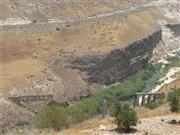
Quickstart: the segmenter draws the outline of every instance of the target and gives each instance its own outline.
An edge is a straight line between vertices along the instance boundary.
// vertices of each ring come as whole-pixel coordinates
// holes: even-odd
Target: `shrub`
[[[178,112],[180,107],[179,101],[177,97],[178,96],[173,96],[171,101],[170,102],[170,111],[174,112]]]
[[[145,81],[149,79],[149,78],[153,76],[153,72],[155,71],[149,70],[145,70],[143,77],[144,82]]]
[[[116,106],[114,114],[115,120],[116,126],[117,124],[117,129],[120,130],[118,129],[123,129],[123,131],[128,132],[130,132],[132,124],[133,125],[135,125],[138,119],[137,120],[137,116],[134,110],[127,105],[123,105],[123,107],[121,104],[117,104],[116,103],[115,108]]]
[[[161,105],[166,102],[166,97],[164,93],[162,93],[160,97],[159,99],[158,97],[158,104]]]
[[[84,102],[84,103],[81,102],[77,104],[68,108],[67,111],[68,109],[68,114],[70,117],[70,122],[74,124],[76,123],[83,122],[81,121],[86,120],[98,113],[96,105],[96,103],[89,102],[89,103]]]
[[[38,21],[34,20],[33,19],[33,23],[36,23]]]
[[[151,102],[146,104],[145,103],[145,107],[153,110],[154,109],[158,108],[158,106],[159,106],[157,102]]]
[[[170,92],[168,95],[167,101],[168,99],[168,101],[172,101],[172,99],[175,95],[177,98],[180,98],[180,88],[176,89],[172,89],[173,91],[174,92]]]
[[[57,28],[56,27],[56,31],[59,31],[61,29]]]
[[[115,99],[111,99],[111,101],[109,100],[108,108],[110,116],[114,117],[115,116],[116,116],[118,112],[119,112],[122,107],[120,103],[117,102],[119,101]],[[119,110],[118,111],[118,109],[119,109]]]
[[[60,130],[60,129],[68,127],[69,125],[67,114],[67,113],[64,107],[62,107],[58,105],[49,105],[47,106],[40,111],[36,116],[35,123],[38,127],[43,128],[54,128],[56,130]]]
[[[180,100],[180,88],[176,89],[172,92],[168,94],[168,99],[170,106],[170,111],[174,112],[178,112],[180,109],[180,102],[179,104]]]

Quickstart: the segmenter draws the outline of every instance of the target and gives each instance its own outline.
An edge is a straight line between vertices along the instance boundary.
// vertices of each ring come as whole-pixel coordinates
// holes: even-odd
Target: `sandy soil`
[[[144,118],[139,120],[138,124],[133,128],[137,130],[132,133],[127,134],[130,135],[143,135],[146,133],[156,135],[178,135],[180,131],[180,125],[172,125],[168,123],[170,121],[174,119],[179,120],[180,120],[180,115],[174,114],[173,115],[171,114],[172,115],[159,116],[148,118]],[[73,128],[59,132],[54,133],[52,132],[47,135],[115,135],[124,134],[123,132],[119,133],[116,130],[115,132],[116,127],[113,123],[113,120],[108,118],[107,119],[101,120],[100,121],[94,120],[88,121],[90,122],[83,123],[74,128]],[[45,133],[43,133],[39,135],[45,135]]]

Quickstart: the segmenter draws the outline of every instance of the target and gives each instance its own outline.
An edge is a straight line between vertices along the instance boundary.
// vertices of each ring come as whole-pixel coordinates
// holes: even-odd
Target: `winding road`
[[[172,5],[180,5],[180,1],[178,0],[157,0],[159,1],[155,1],[144,4],[139,5],[135,5],[122,9],[115,10],[110,12],[98,14],[93,16],[82,16],[78,17],[68,18],[64,20],[56,19],[57,18],[51,19],[46,20],[48,21],[40,22],[35,22],[28,20],[24,20],[20,18],[17,18],[17,22],[15,17],[13,21],[12,18],[8,18],[5,20],[0,20],[0,25],[1,29],[3,29],[7,27],[9,29],[14,28],[11,26],[19,26],[17,27],[24,26],[32,25],[33,23],[33,26],[44,25],[46,25],[50,24],[51,25],[55,25],[66,26],[67,24],[71,24],[82,21],[92,20],[97,19],[104,18],[118,14],[122,14],[131,12],[141,10],[145,8],[154,7],[158,7],[167,5],[171,4]],[[11,22],[10,24],[8,20],[12,21]]]

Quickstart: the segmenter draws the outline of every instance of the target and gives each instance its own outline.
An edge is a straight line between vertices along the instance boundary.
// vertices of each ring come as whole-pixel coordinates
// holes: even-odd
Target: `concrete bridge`
[[[111,100],[124,101],[126,101],[132,99],[134,100],[133,103],[134,101],[133,105],[134,107],[139,106],[143,106],[148,103],[157,101],[163,94],[161,93],[136,93],[134,94],[129,95],[125,96],[121,96],[123,97],[119,96],[111,97],[107,98],[108,102],[111,102]]]
[[[111,103],[111,102],[115,100],[116,101],[120,101],[118,102],[125,101],[132,99],[134,100],[133,107],[139,106],[140,107],[145,105],[145,104],[157,101],[159,101],[157,100],[163,96],[163,93],[135,93],[137,94],[133,94],[125,96],[117,96],[109,97],[105,99],[104,99],[102,107],[102,118],[103,118],[108,115],[108,107]]]
[[[136,93],[134,96],[134,102],[133,106],[135,107],[136,106],[143,106],[148,103],[157,101],[163,94],[161,93]]]

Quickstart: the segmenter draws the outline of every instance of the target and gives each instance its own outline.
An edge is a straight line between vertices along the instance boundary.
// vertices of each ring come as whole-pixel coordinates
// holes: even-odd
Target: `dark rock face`
[[[153,33],[149,36],[139,41],[137,41],[122,49],[117,49],[112,51],[108,54],[104,55],[86,56],[78,58],[75,59],[71,64],[72,64],[71,68],[79,69],[80,71],[85,72],[86,72],[88,76],[86,79],[90,84],[93,83],[107,85],[115,83],[127,77],[135,72],[140,69],[148,65],[148,62],[152,56],[153,50],[156,46],[161,40],[162,39],[161,30],[157,31],[157,32]]]
[[[167,24],[169,25],[165,25],[172,30],[174,32],[175,36],[180,36],[180,24]]]

